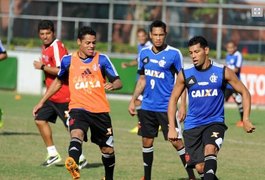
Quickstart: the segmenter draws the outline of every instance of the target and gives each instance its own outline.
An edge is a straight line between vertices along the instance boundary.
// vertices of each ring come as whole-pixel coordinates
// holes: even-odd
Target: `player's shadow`
[[[40,135],[38,133],[32,132],[11,132],[3,131],[5,132],[0,132],[0,136],[9,136],[24,135]]]
[[[81,169],[86,169],[97,168],[103,166],[103,164],[101,163],[89,163],[84,167]],[[59,167],[63,167],[66,165],[62,164],[57,164],[54,166]]]

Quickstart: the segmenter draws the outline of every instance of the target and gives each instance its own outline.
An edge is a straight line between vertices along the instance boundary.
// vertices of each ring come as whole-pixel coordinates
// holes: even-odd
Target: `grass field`
[[[20,100],[15,99],[16,92],[0,91],[0,106],[3,110],[4,127],[0,128],[0,180],[64,180],[71,179],[69,174],[64,167],[63,162],[57,166],[53,166],[46,168],[40,166],[46,156],[46,149],[34,123],[31,113],[32,107],[36,104],[40,97],[38,96],[22,95]],[[265,179],[265,155],[264,151],[265,145],[265,131],[264,110],[260,109],[256,109],[252,111],[251,118],[257,128],[255,134],[247,134],[240,128],[235,127],[235,122],[240,118],[236,109],[226,109],[226,123],[229,128],[226,134],[224,143],[218,157],[218,166],[217,175],[222,180],[261,180]],[[139,180],[143,174],[141,146],[141,139],[135,134],[127,132],[136,125],[136,117],[130,117],[127,111],[128,101],[111,100],[111,114],[113,122],[115,141],[116,158],[115,177],[116,180]],[[159,136],[155,141],[155,154],[153,166],[153,180],[178,180],[186,178],[186,174],[175,151],[168,142],[164,141],[161,132]],[[84,153],[89,162],[89,167],[81,170],[81,179],[94,180],[100,180],[104,173],[101,161],[101,155],[97,146],[86,142],[83,146]],[[63,158],[67,158],[67,150],[70,137],[59,120],[56,124],[52,126],[54,139],[57,148]]]

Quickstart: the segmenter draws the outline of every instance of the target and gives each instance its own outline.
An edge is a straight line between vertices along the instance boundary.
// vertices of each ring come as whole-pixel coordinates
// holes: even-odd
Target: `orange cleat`
[[[73,179],[78,179],[80,178],[80,174],[78,166],[72,157],[68,157],[65,162],[65,166],[67,170],[68,170],[71,175]]]

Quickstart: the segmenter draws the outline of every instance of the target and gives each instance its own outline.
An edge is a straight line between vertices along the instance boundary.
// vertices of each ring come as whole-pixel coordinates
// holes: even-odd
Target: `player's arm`
[[[255,128],[252,124],[250,120],[251,102],[251,96],[249,92],[243,83],[238,79],[236,75],[231,69],[227,68],[225,68],[225,78],[228,83],[233,87],[235,91],[241,94],[243,102],[243,120],[244,128],[247,133],[251,133],[254,132]]]
[[[185,92],[185,83],[184,78],[182,70],[178,75],[175,86],[174,87],[169,101],[168,108],[168,114],[169,126],[168,139],[171,141],[173,141],[177,140],[177,133],[175,129],[175,124],[177,105],[179,99],[182,94],[185,94],[182,92]]]
[[[3,45],[2,44],[1,39],[0,41],[0,61],[3,60],[4,60],[8,57],[7,54],[7,53]]]
[[[137,100],[137,99],[142,93],[145,87],[146,83],[145,75],[142,74],[140,75],[138,80],[134,91],[131,99],[129,105],[128,110],[131,116],[132,114],[132,116],[136,115],[135,101]]]
[[[109,91],[118,90],[122,88],[122,83],[118,74],[115,67],[110,60],[106,55],[100,55],[100,63],[102,70],[101,68],[104,77],[106,75],[109,81],[104,84],[104,88]]]
[[[138,65],[137,59],[134,59],[129,62],[122,62],[121,65],[122,68],[133,67]]]

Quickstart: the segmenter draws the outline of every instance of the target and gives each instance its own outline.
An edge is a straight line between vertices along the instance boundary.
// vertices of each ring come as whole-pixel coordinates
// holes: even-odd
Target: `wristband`
[[[43,64],[40,69],[43,70],[44,70],[45,65]]]

